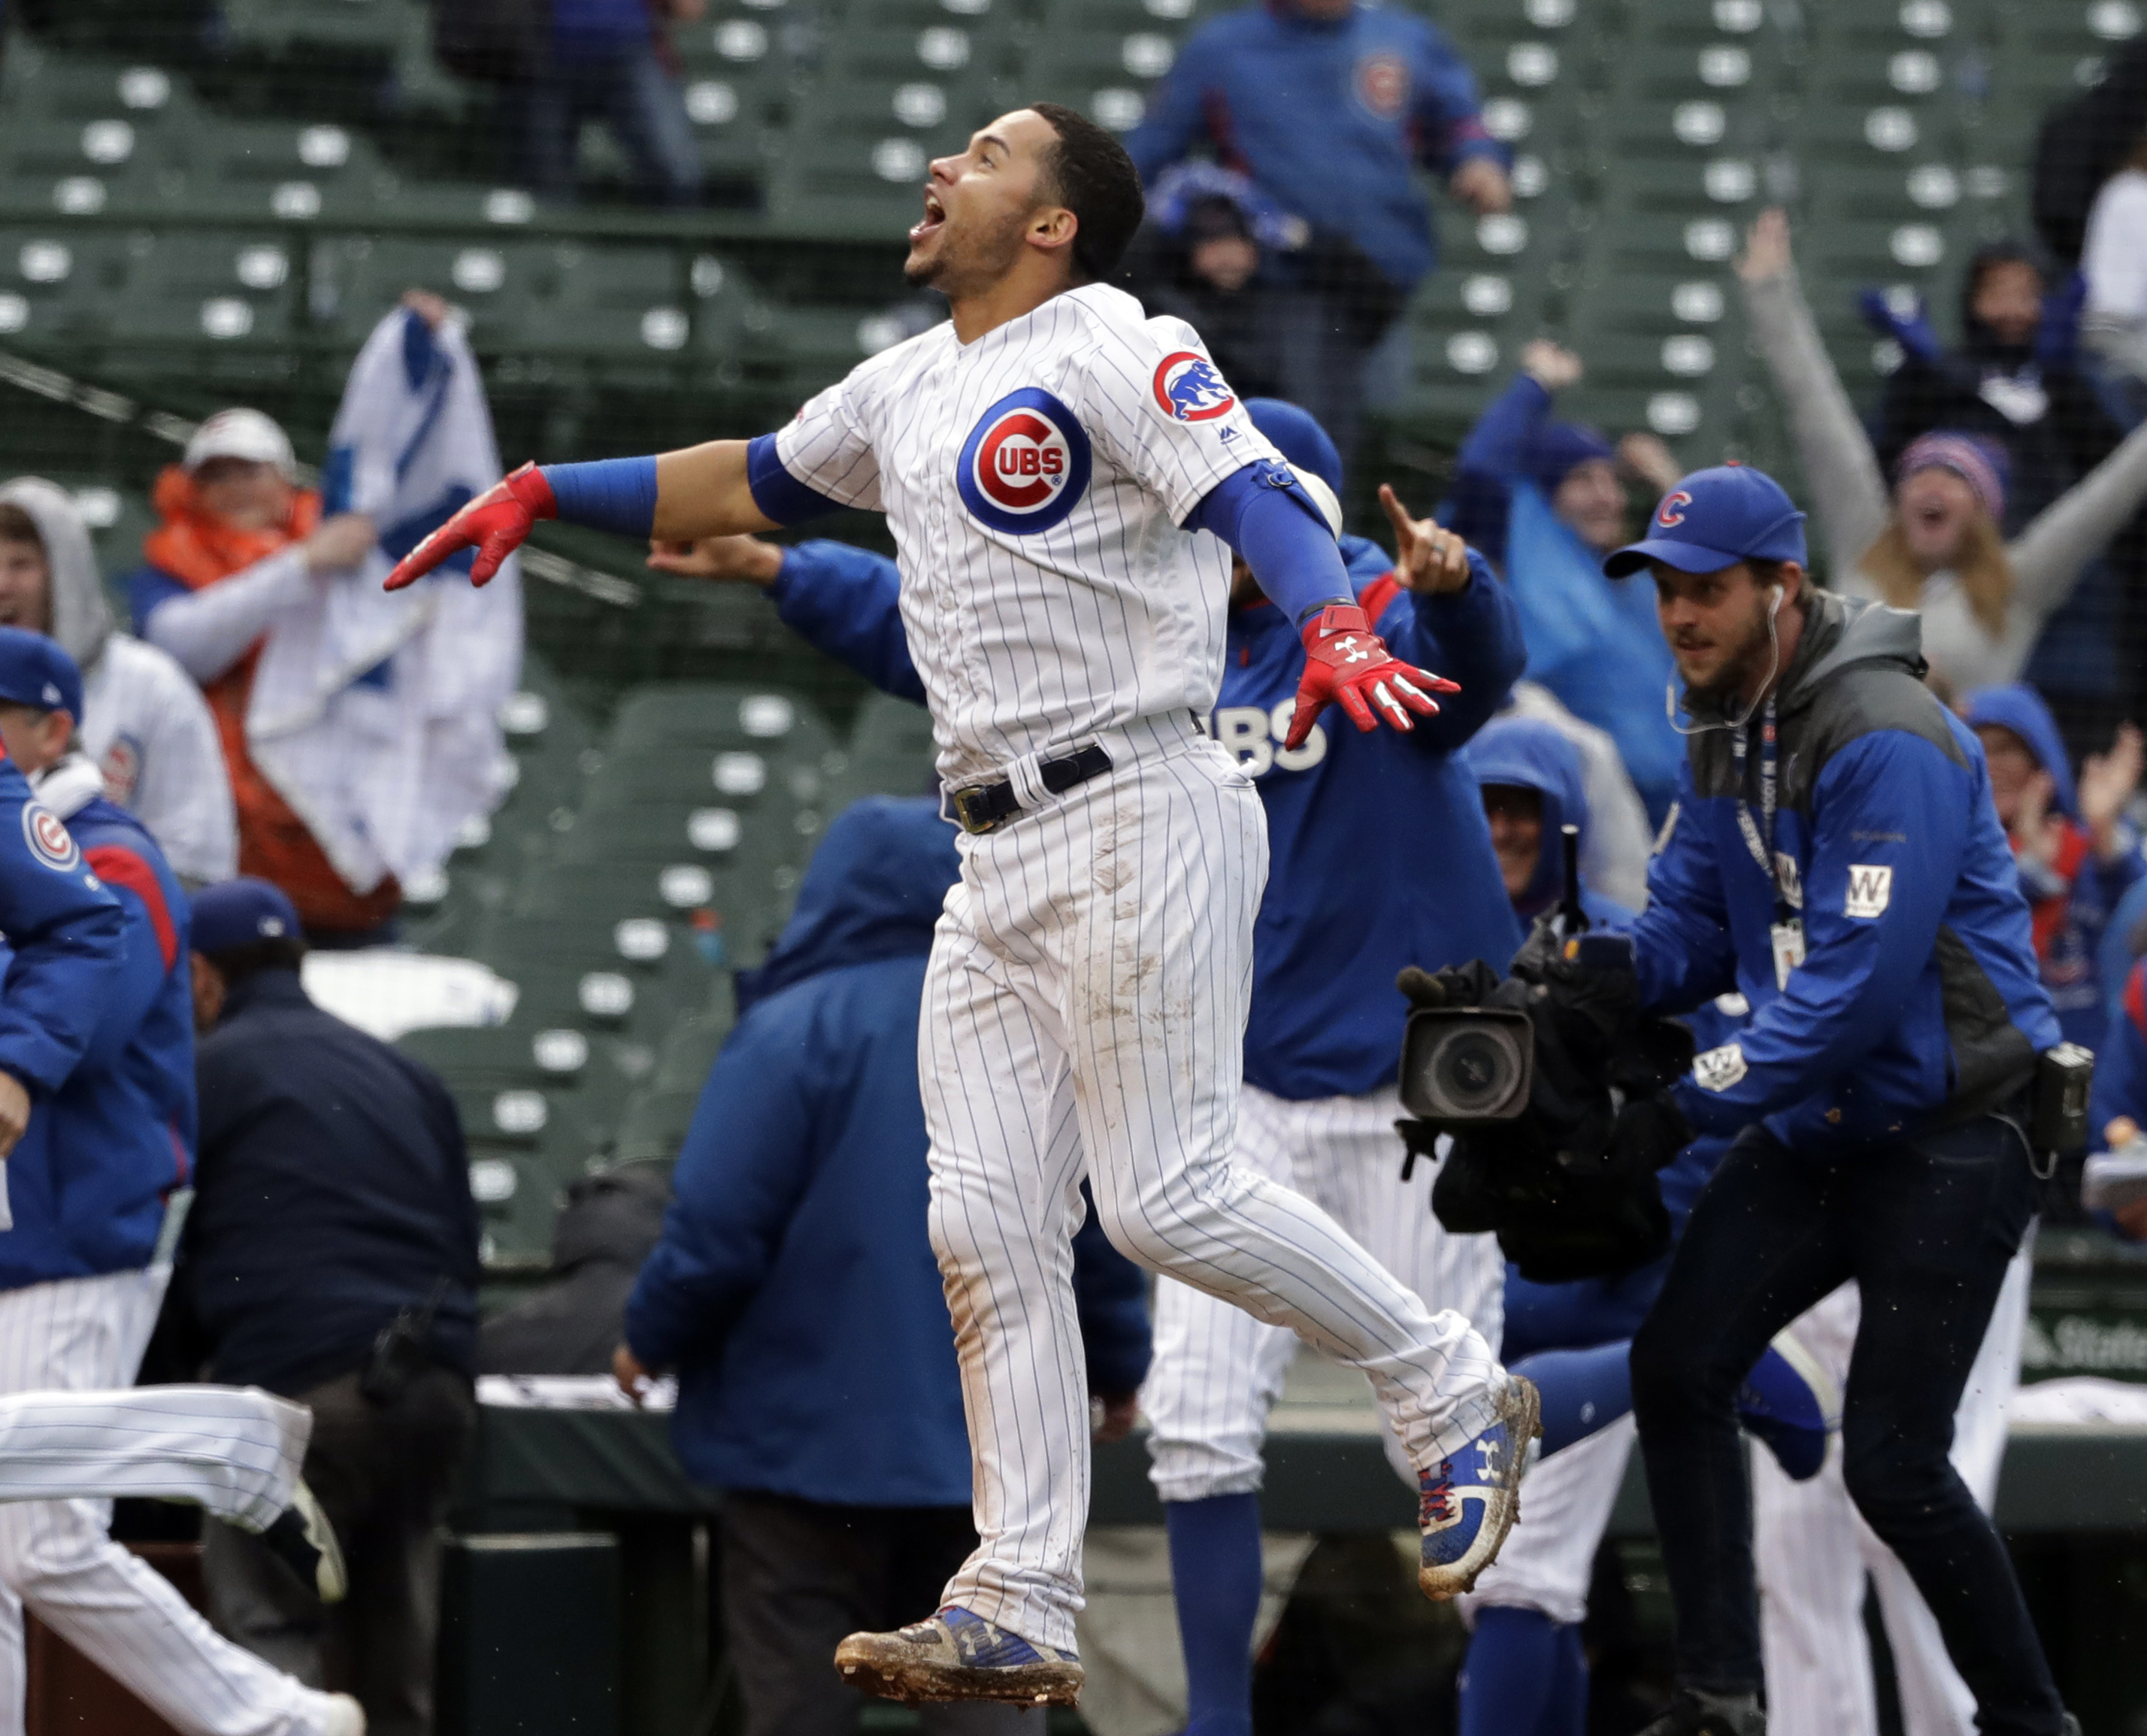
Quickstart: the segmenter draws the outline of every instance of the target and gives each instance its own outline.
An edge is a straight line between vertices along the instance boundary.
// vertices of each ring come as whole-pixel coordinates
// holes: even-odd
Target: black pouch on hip
[[[433,1365],[431,1347],[438,1307],[444,1298],[448,1283],[443,1278],[423,1303],[403,1308],[378,1334],[358,1376],[358,1392],[368,1402],[385,1408],[398,1402],[415,1378]]]

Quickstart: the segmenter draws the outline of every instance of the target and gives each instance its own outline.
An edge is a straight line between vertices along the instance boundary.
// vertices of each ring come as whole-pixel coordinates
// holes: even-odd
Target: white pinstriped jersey
[[[1089,285],[1062,294],[964,346],[946,323],[873,358],[808,403],[777,438],[776,454],[797,482],[841,504],[885,512],[898,548],[903,626],[935,722],[941,776],[957,784],[999,773],[1024,756],[1068,747],[1142,716],[1212,708],[1220,679],[1230,553],[1220,539],[1179,528],[1216,485],[1256,459],[1279,461],[1184,321],[1146,318],[1135,298],[1109,286]]]

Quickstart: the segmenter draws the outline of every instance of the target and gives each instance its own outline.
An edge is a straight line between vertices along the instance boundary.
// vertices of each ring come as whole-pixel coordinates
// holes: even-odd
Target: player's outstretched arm
[[[539,520],[553,518],[638,538],[678,542],[778,528],[756,504],[749,478],[749,442],[726,439],[660,455],[548,466],[526,464],[463,507],[400,561],[385,581],[389,590],[404,588],[467,548],[477,550],[470,576],[477,585],[487,583]]]

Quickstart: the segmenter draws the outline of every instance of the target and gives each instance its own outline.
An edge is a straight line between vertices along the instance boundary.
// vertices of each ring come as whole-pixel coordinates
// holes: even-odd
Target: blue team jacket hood
[[[2024,682],[1980,689],[1968,697],[1964,716],[1971,730],[1988,726],[2004,727],[2022,739],[2043,769],[2050,774],[2054,785],[2052,801],[2054,810],[2071,818],[2077,815],[2076,790],[2063,742],[2054,718],[2039,693]]]
[[[796,906],[773,950],[760,967],[738,973],[736,986],[739,1013],[763,998],[827,970],[849,965],[929,954],[934,928],[948,888],[960,874],[954,828],[941,818],[934,798],[870,797],[838,815],[813,855],[802,882]]]
[[[1579,827],[1584,839],[1589,822],[1582,766],[1578,749],[1554,726],[1539,719],[1519,717],[1495,718],[1480,731],[1464,750],[1464,759],[1479,787],[1495,784],[1534,789],[1541,798],[1543,846],[1531,883],[1516,908],[1524,918],[1533,917],[1558,898],[1561,893],[1562,856],[1558,840],[1562,826],[1569,823]]]

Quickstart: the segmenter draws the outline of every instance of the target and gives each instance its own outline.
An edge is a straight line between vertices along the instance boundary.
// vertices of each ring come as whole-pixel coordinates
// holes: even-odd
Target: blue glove
[[[1888,292],[1874,288],[1864,290],[1858,295],[1858,306],[1867,323],[1877,332],[1895,338],[1906,353],[1927,363],[1935,363],[1943,353],[1941,343],[1929,322],[1921,298],[1915,298],[1915,312],[1905,318],[1896,313],[1889,302]]]

